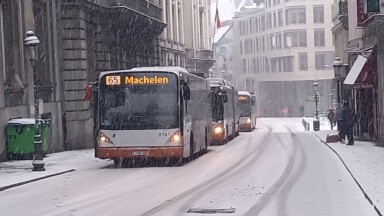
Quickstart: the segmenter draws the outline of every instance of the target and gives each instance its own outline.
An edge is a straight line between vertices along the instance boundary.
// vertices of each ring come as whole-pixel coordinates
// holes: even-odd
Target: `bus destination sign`
[[[140,77],[132,76],[129,75],[125,76],[123,80],[125,85],[139,85],[164,84],[168,84],[169,82],[169,78],[167,77],[155,76],[157,75],[153,76],[150,77],[145,75]],[[121,80],[121,76],[106,76],[106,84],[107,86],[120,85],[122,84]]]
[[[245,96],[240,96],[237,98],[241,101],[246,101],[247,99],[247,97]]]

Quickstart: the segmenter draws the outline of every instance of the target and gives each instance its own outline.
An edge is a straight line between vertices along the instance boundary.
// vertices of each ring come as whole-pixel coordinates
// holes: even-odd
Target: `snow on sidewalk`
[[[73,170],[81,170],[98,169],[106,166],[111,165],[111,161],[107,160],[101,160],[94,157],[94,150],[79,150],[75,151],[68,151],[50,154],[49,154],[44,158],[46,171],[38,172],[32,172],[32,160],[27,160],[0,162],[0,189],[12,185],[17,184],[52,175]]]
[[[384,212],[384,171],[384,148],[382,147],[376,146],[376,144],[371,142],[365,142],[355,141],[355,145],[351,146],[348,146],[339,142],[335,143],[328,143],[328,145],[338,153],[352,173],[361,186],[381,212]],[[325,142],[327,134],[337,134],[337,131],[319,131],[314,133],[318,136]]]

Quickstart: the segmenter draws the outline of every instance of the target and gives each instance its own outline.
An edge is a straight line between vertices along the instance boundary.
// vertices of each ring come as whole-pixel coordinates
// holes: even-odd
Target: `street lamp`
[[[341,70],[343,66],[343,64],[340,59],[340,57],[336,57],[334,61],[333,62],[334,72],[337,83],[337,101],[339,105],[341,101],[341,95],[340,84],[341,74]]]
[[[32,67],[34,87],[34,94],[35,124],[35,128],[34,145],[35,149],[34,154],[32,165],[33,165],[33,171],[45,171],[45,164],[44,159],[43,161],[44,156],[42,148],[42,142],[40,130],[39,107],[39,102],[37,96],[37,85],[38,77],[36,73],[36,64],[37,58],[36,53],[37,46],[40,42],[38,38],[35,35],[33,31],[27,31],[26,33],[26,37],[24,40],[24,45],[29,49],[30,57],[29,61],[30,60]]]
[[[319,131],[320,129],[319,112],[319,95],[318,88],[319,84],[316,80],[313,84],[313,86],[315,93],[314,102],[315,100],[315,118],[313,122],[313,127],[315,131]]]

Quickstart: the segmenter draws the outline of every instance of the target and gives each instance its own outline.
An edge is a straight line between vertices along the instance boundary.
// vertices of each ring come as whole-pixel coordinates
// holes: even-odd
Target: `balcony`
[[[91,0],[91,2],[107,7],[126,7],[139,12],[156,19],[158,20],[162,20],[162,9],[156,5],[148,1],[144,0]]]

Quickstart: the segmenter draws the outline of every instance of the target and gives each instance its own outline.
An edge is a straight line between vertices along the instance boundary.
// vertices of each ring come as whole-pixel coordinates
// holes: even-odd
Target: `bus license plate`
[[[132,154],[134,156],[148,156],[149,152],[148,154],[148,151],[133,151]]]

